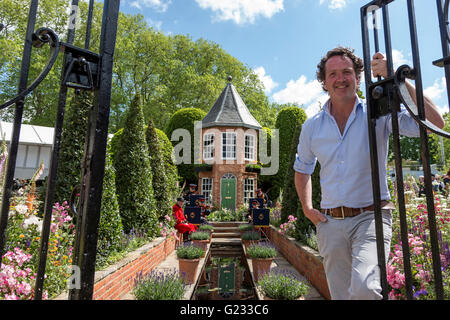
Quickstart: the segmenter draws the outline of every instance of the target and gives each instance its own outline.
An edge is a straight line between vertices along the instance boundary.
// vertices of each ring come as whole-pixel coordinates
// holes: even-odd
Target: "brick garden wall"
[[[175,247],[175,240],[173,236],[166,238],[159,238],[131,253],[117,264],[110,267],[103,271],[96,272],[95,278],[94,293],[93,300],[118,300],[132,289],[134,285],[134,280],[137,273],[143,272],[143,274],[147,274],[165,259],[168,255],[174,251]]]
[[[280,252],[296,269],[300,273],[307,278],[307,279],[320,293],[323,297],[329,300],[331,299],[322,262],[322,258],[319,256],[318,252],[307,246],[302,245],[293,238],[278,233],[272,225],[270,228],[266,228],[268,237],[277,247]]]
[[[125,258],[103,270],[95,272],[95,279],[93,300],[119,300],[133,288],[136,274],[142,272],[144,274],[148,273],[158,265],[171,253],[175,250],[175,238],[172,236],[165,238],[158,238],[146,245],[128,254]],[[68,297],[67,291],[54,299],[56,300],[66,300]]]

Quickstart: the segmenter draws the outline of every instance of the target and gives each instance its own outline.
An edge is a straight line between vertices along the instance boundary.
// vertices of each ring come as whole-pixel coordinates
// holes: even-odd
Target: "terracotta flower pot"
[[[270,272],[271,266],[271,265],[273,258],[253,258],[251,259],[252,263],[253,271],[255,282],[256,282],[266,273]]]
[[[206,251],[208,248],[208,244],[210,240],[209,239],[207,240],[192,240],[192,242],[194,243],[194,247],[195,246],[203,249],[203,253],[202,257],[203,259],[206,255]]]
[[[183,279],[185,284],[193,284],[194,282],[200,259],[178,259],[179,263],[179,273],[180,275]]]
[[[248,249],[252,244],[257,243],[260,241],[258,240],[245,240],[243,239],[241,240],[246,250],[248,250]]]
[[[253,244],[255,244],[259,242],[259,240],[245,240],[243,239],[241,240],[244,246],[246,254],[246,257],[248,257],[248,253],[247,252],[249,247]]]
[[[204,255],[205,255],[207,250],[207,246],[210,241],[209,239],[205,240],[193,240],[191,241],[195,244],[194,245],[199,247],[203,249],[204,251]]]

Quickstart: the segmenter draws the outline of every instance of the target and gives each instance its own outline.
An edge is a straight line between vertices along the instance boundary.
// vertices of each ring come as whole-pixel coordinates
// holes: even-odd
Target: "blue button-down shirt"
[[[294,170],[298,172],[311,175],[318,160],[321,166],[320,180],[322,195],[321,208],[325,209],[343,206],[355,208],[365,207],[373,204],[372,181],[366,105],[357,97],[353,110],[347,121],[343,134],[341,134],[334,118],[330,113],[328,100],[322,111],[310,118],[303,124],[298,146],[296,159],[294,165]],[[377,119],[376,128],[377,147],[380,179],[381,200],[389,200],[390,196],[387,181],[387,163],[389,136],[392,131],[391,115],[387,115]],[[398,114],[400,134],[416,138],[420,133],[418,125],[404,108]]]

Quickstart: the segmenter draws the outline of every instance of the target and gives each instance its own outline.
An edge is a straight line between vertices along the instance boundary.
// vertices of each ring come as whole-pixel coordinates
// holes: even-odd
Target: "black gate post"
[[[80,288],[70,288],[69,299],[74,300],[87,300],[92,299],[94,286],[95,264],[101,204],[103,180],[109,120],[114,53],[115,48],[120,0],[105,0],[104,4],[100,48],[100,66],[97,91],[95,90],[93,107],[89,116],[89,120],[84,161],[82,172],[82,183],[80,195],[80,204],[79,215],[77,219],[77,233],[73,260],[79,268],[80,282]]]
[[[381,206],[381,200],[379,178],[380,177],[379,170],[378,155],[376,139],[376,119],[377,121],[375,110],[376,106],[372,105],[374,101],[368,97],[371,95],[368,85],[366,88],[367,106],[367,116],[368,126],[369,144],[372,173],[372,188],[374,203],[375,228],[377,240],[377,250],[378,264],[380,272],[380,278],[383,300],[388,298],[387,286],[386,261],[384,247],[384,240]],[[366,83],[370,81],[371,77],[370,68],[366,67],[370,65],[370,47],[368,29],[367,8],[364,6],[361,10],[361,22],[363,39],[364,67]],[[378,50],[378,37],[376,26],[374,30],[376,51]]]
[[[10,145],[9,157],[5,177],[2,202],[0,222],[0,268],[1,266],[1,258],[4,253],[6,241],[6,231],[10,206],[10,198],[12,193],[18,148],[21,124],[23,114],[25,97],[22,97],[16,104],[15,111],[13,129]],[[18,91],[19,94],[25,90],[27,86],[28,74],[31,62],[32,42],[32,37],[34,33],[38,4],[38,0],[32,0],[30,5],[29,16],[23,53],[22,60]]]
[[[48,244],[54,199],[56,188],[56,184],[58,164],[59,151],[61,143],[64,117],[68,88],[68,87],[64,85],[64,67],[62,71],[61,82],[55,125],[52,156],[51,156],[47,181],[47,187],[45,197],[44,211],[41,238],[38,265],[35,286],[35,291],[34,300],[41,300],[43,291],[45,273],[47,260]],[[70,25],[67,36],[67,44],[73,44],[75,36],[75,27]],[[72,8],[78,6],[79,0],[72,0]],[[63,64],[65,66],[69,53],[64,54],[64,60]]]
[[[434,196],[432,190],[430,159],[427,128],[420,126],[421,153],[422,163],[424,174],[426,199],[427,203],[428,222],[430,231],[430,238],[433,266],[433,273],[434,277],[436,298],[441,301],[444,298],[443,291],[442,275],[439,250],[439,246],[436,223],[435,213]],[[418,44],[413,0],[407,0],[410,32],[414,71],[416,86],[416,92],[418,115],[421,120],[425,120],[425,116],[423,90]]]
[[[392,130],[395,161],[399,216],[405,278],[406,298],[410,300],[414,299],[412,289],[413,278],[411,268],[408,240],[408,228],[405,205],[398,120],[397,114],[400,110],[400,102],[404,105],[406,109],[419,126],[421,146],[421,156],[423,167],[432,259],[435,291],[437,299],[443,299],[443,288],[439,249],[439,245],[435,212],[434,197],[432,189],[430,159],[428,141],[428,131],[450,139],[450,133],[442,130],[426,119],[416,25],[413,0],[407,0],[407,6],[411,47],[413,59],[413,68],[406,65],[401,66],[394,72],[393,67],[388,5],[395,0],[374,0],[361,8],[361,17],[366,89],[369,131],[369,142],[371,154],[372,177],[378,257],[378,262],[380,269],[383,298],[387,300],[387,285],[385,258],[382,251],[383,245],[381,219],[379,173],[375,135],[376,118],[392,114]],[[372,82],[371,67],[371,56],[368,29],[368,12],[373,12],[382,8],[385,46],[387,60],[388,74],[386,80],[379,77],[376,82]],[[448,29],[448,19],[443,19],[444,12],[447,16],[450,0],[446,0],[444,7],[441,0],[437,0],[440,27],[444,58],[434,61],[434,65],[445,67],[447,85],[450,81],[450,60],[449,51],[450,33]],[[416,94],[416,103],[411,97],[405,83],[407,77],[415,80]],[[377,26],[374,21],[374,33],[375,51],[379,52]],[[448,85],[446,92],[450,92]]]

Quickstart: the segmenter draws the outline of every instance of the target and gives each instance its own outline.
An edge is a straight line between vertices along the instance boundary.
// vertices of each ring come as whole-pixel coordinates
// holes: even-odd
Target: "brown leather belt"
[[[356,216],[365,211],[374,211],[374,206],[372,203],[372,205],[362,208],[361,208],[340,207],[327,209],[322,209],[321,212],[330,216],[337,219],[343,219],[346,217],[352,217]],[[388,201],[383,200],[382,202],[381,200],[381,208],[384,209],[393,209],[394,207],[392,203]]]

